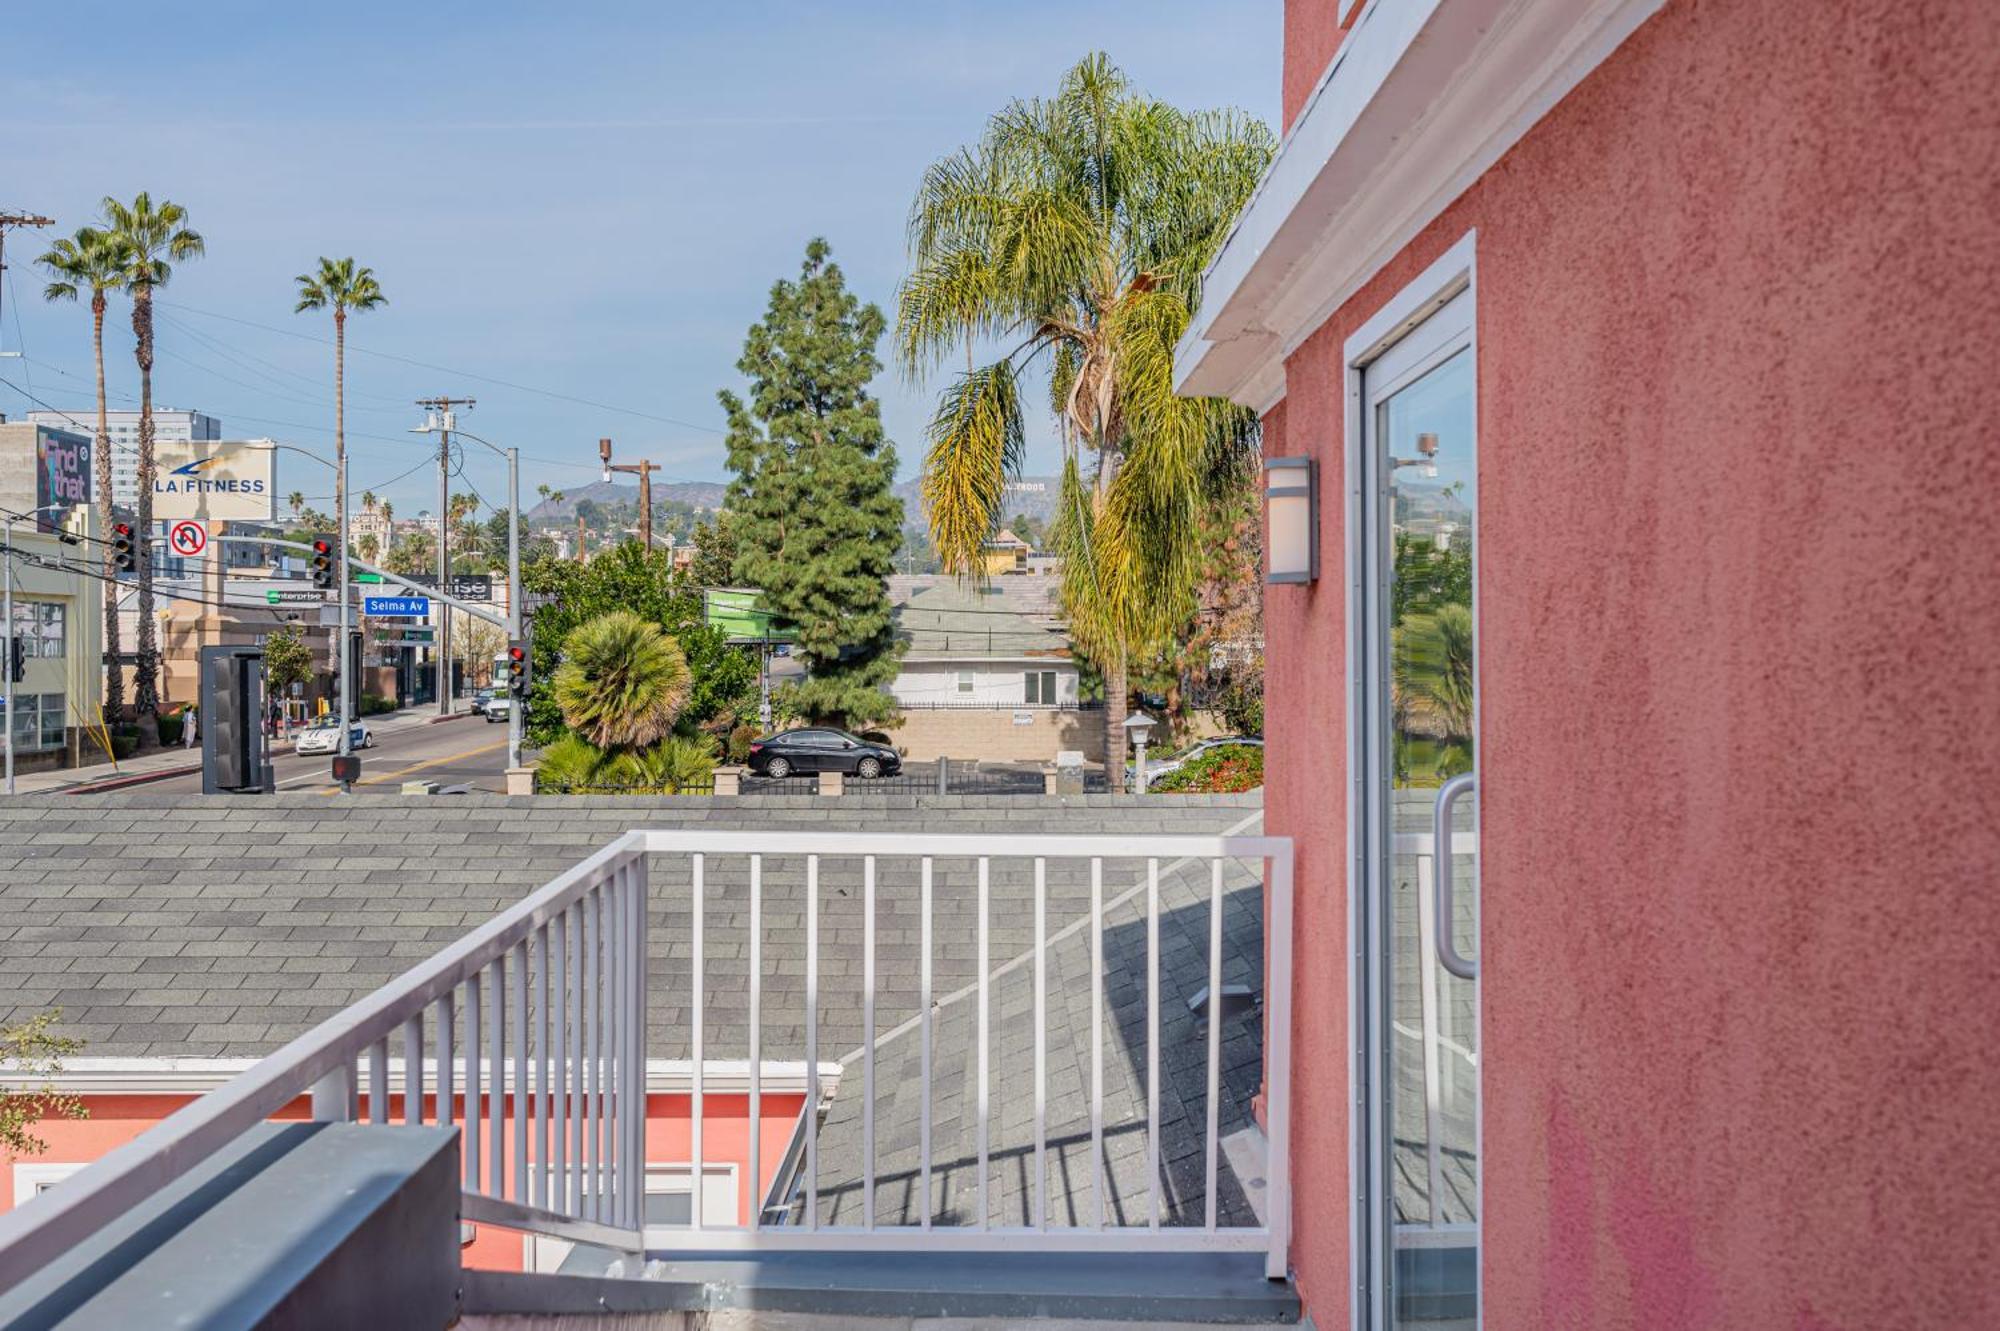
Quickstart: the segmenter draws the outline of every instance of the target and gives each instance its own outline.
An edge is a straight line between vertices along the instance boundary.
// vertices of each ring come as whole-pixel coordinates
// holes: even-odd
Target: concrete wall
[[[2000,338],[2000,8],[1973,0],[1672,0],[1319,330],[1288,362],[1288,397],[1266,420],[1269,453],[1318,452],[1328,495],[1342,493],[1343,339],[1444,249],[1477,227],[1486,1325],[1501,1327],[1946,1327],[2000,1324],[1991,1253],[2000,1247],[2000,1165],[1987,1145],[2000,1086],[1986,1017],[2000,988],[2000,748],[2000,547],[1990,507],[2000,486],[1991,387]],[[1337,502],[1322,510],[1323,578],[1267,597],[1270,830],[1300,838],[1299,1124],[1300,1206],[1295,1257],[1318,1325],[1347,1325],[1348,1245],[1344,643],[1345,538]],[[1334,5],[1294,2],[1288,34]]]
[[[996,709],[947,708],[905,711],[903,726],[889,733],[891,741],[910,761],[928,761],[939,757],[1004,761],[1051,761],[1060,750],[1080,750],[1090,762],[1102,761],[1105,710],[1062,710],[1042,708]],[[1021,715],[1031,719],[1025,725],[1015,723]]]

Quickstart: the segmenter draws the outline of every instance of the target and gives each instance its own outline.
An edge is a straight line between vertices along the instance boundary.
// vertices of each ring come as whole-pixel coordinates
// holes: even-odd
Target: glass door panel
[[[1447,928],[1457,957],[1477,957],[1477,821],[1471,781],[1476,759],[1476,667],[1473,608],[1476,472],[1469,297],[1459,297],[1364,371],[1366,464],[1376,473],[1367,544],[1374,568],[1370,676],[1378,734],[1370,780],[1379,847],[1370,891],[1377,970],[1372,987],[1377,1104],[1374,1113],[1378,1261],[1378,1323],[1435,1330],[1477,1326],[1479,1186],[1477,982],[1451,973],[1436,935]],[[1455,779],[1446,854],[1454,878],[1450,921],[1438,919],[1436,817],[1440,796]]]

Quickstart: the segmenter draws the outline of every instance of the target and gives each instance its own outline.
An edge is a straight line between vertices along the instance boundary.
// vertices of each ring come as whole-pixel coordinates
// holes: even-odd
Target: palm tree
[[[378,498],[372,490],[366,490],[360,498],[365,512],[372,513],[377,506]]]
[[[908,224],[912,269],[899,292],[898,349],[907,373],[920,378],[963,348],[967,369],[946,388],[930,426],[921,486],[934,545],[946,570],[982,577],[981,548],[998,526],[1008,482],[1025,461],[1022,375],[1043,352],[1064,455],[1059,511],[1048,537],[1063,560],[1062,600],[1071,635],[1104,674],[1108,698],[1106,764],[1114,790],[1122,788],[1128,667],[1163,647],[1191,619],[1204,551],[1196,535],[1204,505],[1247,478],[1255,418],[1219,399],[1180,399],[1173,392],[1172,353],[1197,301],[1200,275],[1271,156],[1272,136],[1262,124],[1235,111],[1187,113],[1134,92],[1123,75],[1100,53],[1068,70],[1054,98],[1014,102],[990,119],[982,141],[928,168]],[[974,364],[977,343],[1003,337],[1013,348],[989,366]]]
[[[379,552],[380,546],[378,537],[371,531],[362,535],[356,542],[357,551],[363,560],[372,562]]]
[[[286,502],[293,514],[295,523],[299,520],[305,503],[304,493],[296,490],[288,494]]]
[[[568,727],[599,748],[633,749],[649,746],[668,734],[691,693],[691,674],[679,644],[653,623],[629,611],[615,611],[578,625],[563,641],[563,659],[552,679],[553,696]]]
[[[82,289],[90,291],[97,409],[94,455],[97,483],[98,526],[101,533],[108,533],[113,521],[113,467],[107,419],[107,401],[103,332],[109,293],[124,286],[127,257],[123,244],[114,233],[86,226],[70,237],[57,240],[39,262],[52,276],[43,293],[46,300],[77,300]],[[106,712],[115,717],[123,708],[123,671],[117,660],[121,649],[115,564],[108,543],[105,548],[104,644],[110,664],[105,673],[104,703]]]
[[[135,710],[142,714],[155,714],[158,705],[156,620],[153,607],[152,514],[156,467],[151,377],[154,358],[153,292],[171,280],[173,264],[198,258],[206,251],[202,236],[186,226],[186,209],[165,199],[155,206],[148,193],[140,192],[129,206],[110,196],[102,201],[105,225],[125,251],[124,287],[132,296],[132,322],[141,386],[136,525],[146,551],[138,566],[138,664],[135,681]]]
[[[295,313],[332,307],[335,332],[336,446],[335,469],[336,527],[341,554],[340,597],[347,597],[347,474],[344,441],[344,345],[345,327],[349,311],[367,311],[388,303],[369,267],[356,267],[353,257],[336,260],[321,256],[317,272],[297,275],[298,296]]]

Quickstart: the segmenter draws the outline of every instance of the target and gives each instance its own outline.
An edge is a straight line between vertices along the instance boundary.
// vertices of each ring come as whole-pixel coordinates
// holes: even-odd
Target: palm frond
[[[1007,480],[1020,472],[1025,453],[1022,415],[1013,365],[1005,359],[960,377],[944,395],[927,431],[929,446],[920,487],[929,520],[933,544],[946,570],[965,575],[981,568],[979,554],[1000,515]]]

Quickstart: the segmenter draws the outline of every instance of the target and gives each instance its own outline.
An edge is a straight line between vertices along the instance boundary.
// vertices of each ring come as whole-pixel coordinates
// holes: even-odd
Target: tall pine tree
[[[738,583],[762,589],[769,608],[796,627],[795,653],[807,667],[806,679],[786,688],[780,707],[811,722],[858,728],[892,720],[896,707],[886,688],[896,675],[899,652],[886,585],[901,537],[902,504],[892,491],[896,460],[867,387],[881,368],[875,349],[886,325],[882,311],[850,294],[823,238],[809,242],[799,280],[775,283],[764,321],[750,327],[738,369],[751,381],[748,404],[728,390],[718,394],[729,419],[728,460],[735,474],[726,499],[736,547],[733,572]]]

